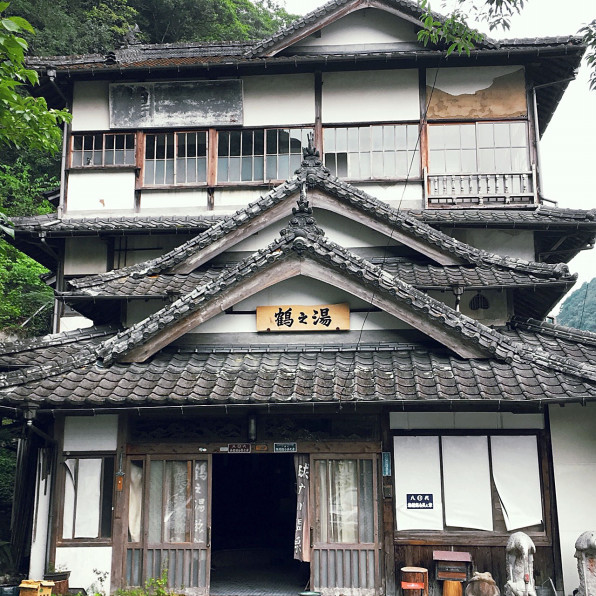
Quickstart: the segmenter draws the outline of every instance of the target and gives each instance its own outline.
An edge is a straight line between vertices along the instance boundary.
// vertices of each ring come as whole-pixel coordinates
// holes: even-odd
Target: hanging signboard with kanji
[[[345,331],[350,329],[350,312],[348,303],[329,305],[311,305],[307,306],[297,305],[257,306],[256,313],[257,331],[272,332],[328,331]]]

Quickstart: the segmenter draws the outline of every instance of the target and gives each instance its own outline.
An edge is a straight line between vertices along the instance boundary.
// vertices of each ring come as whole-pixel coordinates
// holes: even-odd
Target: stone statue
[[[510,537],[507,543],[506,550],[506,559],[507,581],[504,592],[506,596],[536,596],[535,586],[533,574],[533,559],[535,551],[535,545],[529,536],[522,532],[515,532]]]
[[[500,596],[500,591],[490,572],[477,572],[476,570],[466,586],[465,596]]]
[[[586,531],[580,535],[576,541],[575,546],[576,551],[574,556],[577,558],[577,562],[580,584],[577,592],[577,596],[596,596],[596,532],[592,531]]]

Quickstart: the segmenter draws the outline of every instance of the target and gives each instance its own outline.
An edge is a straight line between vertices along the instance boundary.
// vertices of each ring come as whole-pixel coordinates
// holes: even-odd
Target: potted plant
[[[69,587],[69,582],[70,570],[67,570],[64,565],[55,566],[53,562],[49,562],[47,571],[44,574],[44,580],[53,581],[55,585],[52,591],[55,594],[67,594]]]

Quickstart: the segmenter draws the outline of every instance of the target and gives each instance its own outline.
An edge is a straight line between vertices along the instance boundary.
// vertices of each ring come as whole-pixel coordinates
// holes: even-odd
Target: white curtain
[[[443,522],[441,490],[441,472],[440,463],[439,440],[438,436],[394,436],[395,500],[397,530],[443,530]],[[428,495],[432,500],[432,508],[429,500],[424,502],[425,508],[412,505],[418,502],[419,495],[424,500]],[[413,498],[415,503],[409,502]]]
[[[141,463],[131,462],[130,471],[129,502],[128,522],[129,532],[129,537],[131,542],[140,542],[141,538],[142,501],[143,468]]]
[[[443,436],[442,441],[443,473],[445,508],[445,521],[447,526],[469,528],[492,531],[493,529],[490,475],[488,452],[488,438],[484,436]]]
[[[491,441],[491,450],[493,477],[502,506],[506,527],[508,531],[535,525],[542,523],[542,507],[540,479],[536,436],[492,436]]]

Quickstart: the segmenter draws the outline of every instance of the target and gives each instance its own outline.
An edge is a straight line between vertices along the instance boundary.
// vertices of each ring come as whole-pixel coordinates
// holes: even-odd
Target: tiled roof
[[[492,267],[493,266],[534,275],[560,278],[569,277],[569,268],[563,264],[552,264],[532,262],[512,257],[496,255],[476,248],[457,240],[421,221],[407,212],[397,210],[350,184],[331,175],[328,169],[311,156],[303,162],[295,177],[283,183],[243,209],[214,223],[210,228],[164,255],[139,264],[82,279],[76,284],[79,289],[132,275],[140,277],[172,271],[190,257],[205,249],[231,232],[243,227],[276,205],[298,194],[304,184],[321,190],[336,198],[340,202],[360,210],[363,214],[375,218],[394,229],[469,264]]]
[[[581,210],[553,208],[541,206],[530,210],[514,209],[453,209],[443,210],[437,209],[415,210],[409,211],[410,215],[428,224],[453,227],[508,227],[537,229],[554,227],[587,227],[596,232],[596,210]]]
[[[404,212],[429,225],[445,227],[505,227],[538,229],[556,227],[588,228],[596,232],[596,210],[580,210],[540,207],[529,209],[461,209],[457,208],[416,210],[404,210]],[[224,215],[152,216],[142,216],[70,217],[59,218],[56,213],[42,215],[11,218],[17,233],[32,232],[36,233],[43,232],[49,236],[70,233],[124,233],[132,231],[171,231],[182,230],[203,231],[224,218]]]
[[[495,360],[465,360],[420,348],[403,349],[398,346],[384,345],[345,350],[322,346],[316,349],[245,346],[229,350],[200,348],[194,351],[163,351],[147,363],[121,364],[105,367],[90,363],[73,367],[38,379],[23,377],[21,385],[3,386],[0,376],[0,399],[4,405],[18,406],[35,405],[45,408],[121,407],[177,405],[297,403],[353,401],[364,402],[432,402],[499,400],[503,402],[562,401],[577,401],[596,398],[596,385],[553,370],[518,361],[508,363]]]
[[[404,259],[386,258],[371,261],[389,274],[419,289],[446,289],[454,287],[473,289],[481,289],[553,285],[563,285],[575,282],[576,276],[559,277],[553,276],[542,276],[495,267],[479,266],[437,266],[413,263]],[[221,267],[214,267],[188,274],[173,274],[150,275],[142,277],[131,276],[104,281],[99,277],[94,277],[95,283],[91,286],[84,277],[72,280],[68,283],[72,290],[61,293],[63,297],[86,297],[109,296],[126,300],[132,297],[168,297],[186,294],[198,287],[214,281],[223,272]],[[230,269],[234,266],[229,264],[226,269]]]

